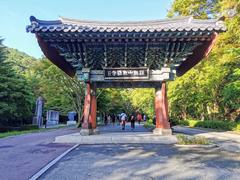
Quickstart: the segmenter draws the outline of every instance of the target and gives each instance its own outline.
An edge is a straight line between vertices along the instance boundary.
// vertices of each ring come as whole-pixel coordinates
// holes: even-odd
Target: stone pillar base
[[[76,121],[67,121],[67,126],[76,126],[77,125]]]
[[[80,135],[84,136],[88,136],[93,134],[93,130],[91,129],[81,129],[80,131]]]
[[[160,128],[156,128],[153,130],[153,134],[158,135],[164,135],[169,136],[167,135],[172,135],[172,129],[166,129]]]

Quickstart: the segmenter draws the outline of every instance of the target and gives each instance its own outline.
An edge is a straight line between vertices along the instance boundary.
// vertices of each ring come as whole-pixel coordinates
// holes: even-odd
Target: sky
[[[167,11],[171,6],[172,0],[0,0],[0,37],[4,39],[4,45],[17,49],[37,58],[41,57],[43,54],[38,45],[34,34],[28,33],[26,31],[26,26],[30,24],[29,16],[34,15],[37,19],[48,20],[57,20],[60,16],[77,19],[95,20],[118,21],[150,20],[162,19],[166,18]]]

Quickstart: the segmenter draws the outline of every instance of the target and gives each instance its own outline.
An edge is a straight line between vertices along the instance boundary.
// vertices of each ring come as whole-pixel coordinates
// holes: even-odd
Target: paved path
[[[61,135],[72,133],[79,131],[80,130],[74,129],[62,128],[60,129],[47,131],[47,132],[34,133],[16,136],[0,139],[0,180],[23,180],[27,179],[40,170],[42,167],[68,149],[74,145],[70,144],[58,144],[52,143],[55,137]]]
[[[177,140],[175,136],[163,136],[155,135],[150,131],[145,128],[141,125],[136,124],[136,128],[132,131],[130,127],[130,123],[126,123],[126,129],[124,130],[123,131],[119,125],[111,125],[99,127],[100,132],[101,133],[97,135],[85,136],[81,136],[79,132],[77,133],[60,136],[56,137],[55,140],[56,143],[68,143],[87,144],[117,144],[122,143],[120,144],[131,143],[151,143],[170,144],[174,144],[178,141]]]
[[[224,132],[210,131],[201,129],[184,127],[180,126],[175,126],[174,128],[174,132],[185,133],[183,134],[194,135],[203,136],[211,140],[216,143],[220,146],[225,150],[229,151],[236,152],[240,153],[240,134],[237,134],[228,132]]]
[[[120,125],[115,124],[115,125],[110,124],[110,125],[99,127],[100,131],[101,132],[105,134],[108,133],[123,133],[142,132],[140,133],[145,132],[149,132],[149,130],[145,128],[144,129],[142,122],[140,125],[137,123],[135,123],[135,128],[132,132],[131,127],[129,121],[127,124],[126,122],[125,130],[122,130]]]
[[[102,134],[94,136],[85,136],[85,141],[105,139],[112,136],[111,140],[115,138],[115,144],[109,144],[99,141],[95,142],[90,145],[82,144],[66,156],[46,172],[40,179],[85,179],[165,179],[235,179],[239,179],[240,173],[240,158],[239,153],[228,152],[232,149],[238,147],[240,143],[239,135],[229,133],[217,132],[210,132],[202,130],[182,127],[174,127],[175,131],[193,135],[203,135],[226,146],[228,151],[224,151],[219,148],[197,148],[177,147],[173,145],[174,141],[169,143],[174,136],[169,137],[167,136],[157,136],[156,145],[152,139],[156,138],[147,130],[140,125],[136,125],[135,131],[131,131],[128,123],[125,131],[122,131],[120,126],[113,126],[99,127]],[[73,133],[79,135],[79,130],[66,128],[45,132],[29,134],[0,139],[0,179],[8,180],[17,179],[27,179],[40,170],[45,165],[68,149],[74,145],[63,143],[64,144],[52,143],[56,137]],[[124,141],[116,141],[120,139]]]
[[[97,145],[81,145],[67,155],[45,173],[40,179],[45,180],[52,180],[54,179],[61,180],[123,180],[135,179],[138,180],[169,179],[227,179],[239,179],[240,175],[240,157],[238,154],[222,151],[218,148],[187,148],[177,147],[173,145],[151,144],[102,144]]]

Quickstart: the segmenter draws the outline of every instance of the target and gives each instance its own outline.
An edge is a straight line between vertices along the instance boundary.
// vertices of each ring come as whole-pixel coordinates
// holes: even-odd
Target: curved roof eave
[[[35,33],[36,32],[41,32],[42,29],[44,29],[44,32],[54,29],[51,32],[55,31],[57,29],[62,29],[59,31],[70,32],[84,31],[89,32],[93,31],[96,32],[121,32],[125,31],[130,32],[146,32],[148,29],[151,33],[153,30],[160,31],[189,31],[194,30],[192,31],[201,30],[201,31],[208,30],[217,31],[217,32],[221,31],[225,31],[226,29],[223,22],[216,19],[210,19],[204,20],[198,19],[194,19],[191,17],[185,17],[171,18],[163,20],[139,21],[126,21],[128,22],[120,21],[100,21],[84,20],[80,20],[65,18],[61,17],[60,20],[46,21],[38,19],[31,15],[30,19],[31,25],[27,26],[27,31]]]

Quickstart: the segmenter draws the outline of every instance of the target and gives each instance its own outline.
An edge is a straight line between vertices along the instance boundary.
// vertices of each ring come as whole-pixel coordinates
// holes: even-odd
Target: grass
[[[16,131],[11,131],[0,133],[0,138],[4,138],[5,137],[18,135],[25,134],[29,133],[40,132],[48,130],[49,129],[35,129],[33,130]]]
[[[0,133],[0,138],[4,138],[10,136],[22,135],[23,134],[34,133],[48,131],[55,129],[57,129],[62,128],[67,126],[59,126],[55,128],[48,128],[44,129],[46,128],[38,129],[34,129],[19,131],[11,131]]]
[[[189,136],[180,134],[176,136],[178,141],[178,144],[185,145],[209,145],[210,143],[208,139],[204,137],[200,136]]]

